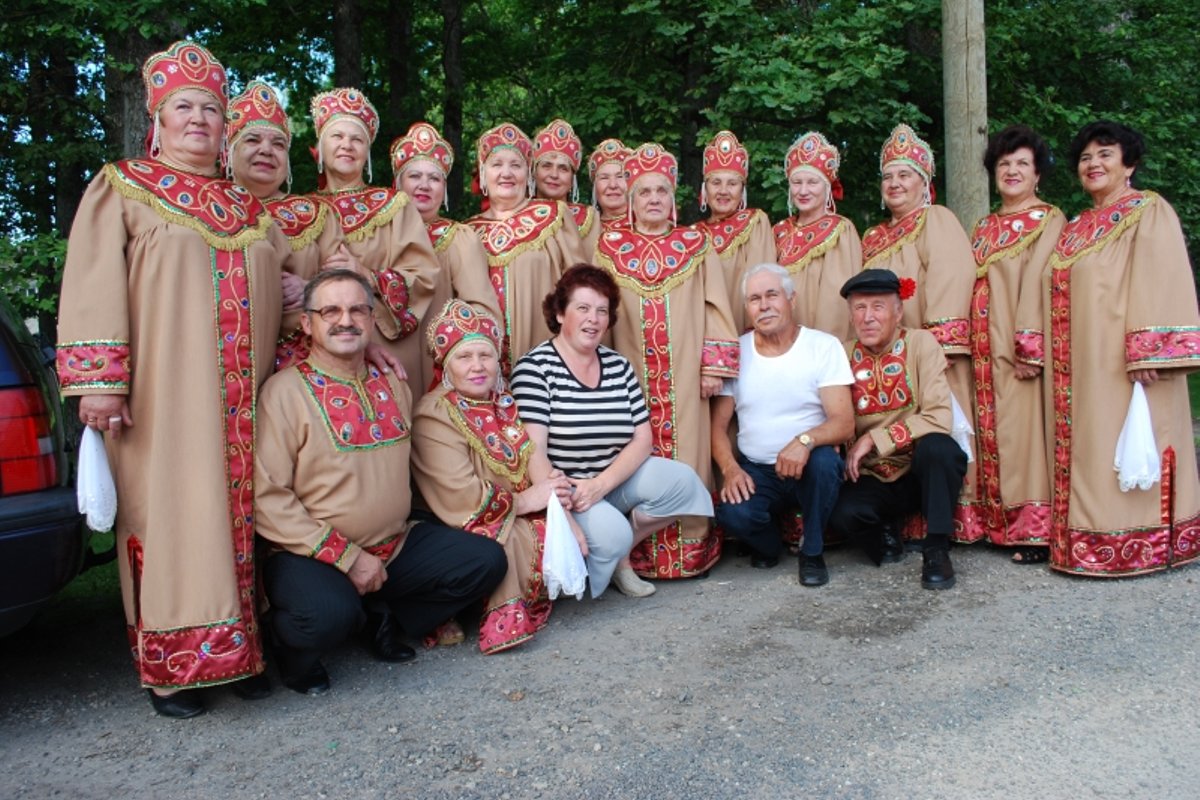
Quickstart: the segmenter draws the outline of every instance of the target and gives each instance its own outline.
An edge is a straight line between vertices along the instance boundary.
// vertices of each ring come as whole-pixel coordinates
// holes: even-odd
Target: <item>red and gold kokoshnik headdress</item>
[[[421,159],[427,160],[437,165],[446,176],[451,171],[454,161],[454,151],[450,144],[444,139],[436,128],[427,122],[420,121],[413,124],[405,135],[397,138],[391,143],[390,154],[394,174],[397,178],[412,162]]]
[[[183,89],[197,89],[211,93],[220,103],[223,110],[227,106],[229,99],[227,76],[224,68],[207,49],[191,41],[177,41],[166,50],[152,55],[146,61],[143,68],[143,76],[146,92],[146,110],[151,117],[172,94]]]
[[[363,126],[368,134],[370,142],[374,142],[379,129],[380,121],[377,111],[364,94],[355,88],[339,88],[317,94],[311,101],[311,113],[317,137],[319,140],[323,131],[329,123],[338,119],[350,119]]]
[[[578,172],[582,162],[582,143],[569,123],[561,119],[555,119],[535,134],[534,141],[534,158],[535,162],[543,156],[552,153],[560,153],[567,157],[571,165],[573,171]]]
[[[594,180],[596,172],[606,163],[615,162],[623,166],[626,159],[633,154],[633,150],[627,147],[620,139],[610,138],[602,141],[589,156],[588,163],[589,178]]]
[[[838,180],[838,171],[840,164],[839,151],[819,132],[812,131],[801,135],[788,150],[785,159],[785,173],[789,178],[796,169],[805,168],[816,171],[832,184]]]
[[[478,163],[481,168],[491,154],[497,149],[504,147],[515,149],[523,158],[528,165],[531,161],[533,146],[528,136],[516,126],[508,122],[504,122],[481,135],[477,142],[477,153]]]
[[[898,161],[908,164],[918,170],[928,182],[935,176],[935,162],[932,149],[924,140],[920,139],[910,126],[902,123],[896,126],[882,148],[880,158],[880,172],[890,163]]]
[[[648,142],[638,146],[626,159],[624,163],[625,176],[630,188],[641,177],[647,174],[660,174],[668,178],[673,189],[677,186],[678,168],[676,159],[659,144],[652,142]]]
[[[282,132],[290,143],[291,137],[290,122],[274,89],[264,82],[256,80],[249,83],[244,91],[230,102],[227,116],[228,124],[227,133],[230,146],[236,143],[241,134],[251,127],[270,127]]]
[[[719,171],[731,171],[736,173],[743,179],[748,178],[749,158],[748,152],[732,132],[724,130],[717,133],[705,147],[703,151],[703,176],[707,177],[711,173]]]
[[[485,312],[478,311],[467,303],[459,299],[454,299],[447,302],[428,330],[427,343],[437,365],[442,366],[457,346],[465,341],[480,340],[489,342],[499,354],[501,338],[500,328],[495,319]]]

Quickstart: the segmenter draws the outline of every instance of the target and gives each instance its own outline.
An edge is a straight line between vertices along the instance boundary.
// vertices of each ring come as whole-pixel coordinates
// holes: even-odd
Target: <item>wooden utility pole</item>
[[[989,178],[980,163],[987,143],[987,106],[984,7],[983,0],[942,0],[943,77],[946,139],[944,151],[946,202],[967,231],[989,210]]]

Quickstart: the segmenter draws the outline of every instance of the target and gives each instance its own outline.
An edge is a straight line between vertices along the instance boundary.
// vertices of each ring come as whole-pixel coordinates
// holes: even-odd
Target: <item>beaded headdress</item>
[[[398,178],[407,166],[415,160],[424,159],[435,163],[447,176],[451,170],[454,162],[454,151],[450,144],[444,139],[436,128],[427,122],[420,121],[413,124],[405,135],[397,138],[391,143],[390,154],[394,174]]]
[[[724,130],[717,133],[709,143],[703,149],[703,167],[702,172],[705,177],[716,171],[731,171],[736,173],[744,179],[748,178],[749,158],[748,152],[732,132]]]
[[[480,312],[467,303],[459,299],[452,299],[446,303],[442,310],[434,320],[427,333],[427,344],[437,366],[443,366],[456,347],[465,341],[480,340],[489,342],[500,353],[501,334],[499,325],[494,318],[485,312]]]
[[[227,76],[224,68],[207,49],[191,41],[178,41],[171,45],[167,50],[151,55],[143,66],[143,79],[145,84],[147,113],[152,117],[171,94],[184,89],[197,89],[209,92],[219,101],[223,109],[227,106],[229,99]]]
[[[910,126],[902,123],[895,127],[881,149],[880,162],[880,172],[889,164],[896,161],[906,163],[918,170],[928,183],[935,176],[935,163],[932,148],[914,132]]]
[[[361,125],[368,134],[370,142],[373,143],[378,133],[380,122],[378,112],[363,93],[354,88],[339,88],[319,93],[311,100],[311,114],[318,140],[330,122],[343,118],[350,119]]]
[[[567,157],[574,171],[578,171],[582,162],[582,143],[569,123],[561,119],[555,119],[535,134],[534,141],[534,158],[535,162],[541,157],[550,153],[561,153]]]
[[[602,141],[595,149],[588,158],[588,166],[589,178],[594,180],[597,172],[604,164],[615,161],[623,166],[626,159],[633,154],[633,150],[629,149],[621,140],[614,138],[610,138]]]
[[[244,91],[230,102],[227,117],[228,124],[227,133],[231,146],[236,143],[242,133],[252,127],[271,127],[283,133],[290,143],[291,137],[290,122],[274,89],[264,82],[256,80],[249,83]]]
[[[843,196],[843,188],[837,174],[840,166],[840,156],[836,147],[820,132],[810,131],[798,137],[789,149],[785,157],[785,176],[790,177],[797,169],[806,169],[820,175],[829,186],[829,196],[826,206],[829,211],[834,211],[833,200],[841,200]],[[793,211],[790,190],[788,200],[789,216]]]
[[[634,183],[642,176],[653,173],[660,174],[668,178],[673,189],[677,187],[678,169],[676,158],[658,144],[651,141],[638,146],[624,161],[624,170],[626,179],[631,189]]]

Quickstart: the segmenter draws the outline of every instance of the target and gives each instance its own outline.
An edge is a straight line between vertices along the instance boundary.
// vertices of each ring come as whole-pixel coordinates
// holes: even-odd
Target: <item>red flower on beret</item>
[[[916,281],[911,278],[903,278],[899,280],[900,288],[899,295],[902,300],[908,300],[914,296],[916,289]]]

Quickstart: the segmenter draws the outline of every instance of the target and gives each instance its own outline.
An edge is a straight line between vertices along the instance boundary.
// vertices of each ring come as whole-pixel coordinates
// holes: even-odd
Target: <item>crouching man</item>
[[[948,551],[954,511],[966,470],[966,455],[950,435],[952,420],[950,388],[945,375],[947,364],[941,348],[931,332],[901,328],[902,303],[901,282],[891,270],[867,269],[852,277],[840,290],[847,299],[856,338],[845,345],[854,379],[852,389],[856,439],[846,455],[846,478],[830,521],[830,527],[864,544],[877,563],[898,556],[899,541],[888,532],[894,520],[918,511],[925,517],[928,531],[920,583],[927,589],[950,589],[956,580]]]
[[[788,271],[776,264],[759,264],[746,272],[742,285],[747,320],[755,327],[739,339],[742,356],[738,378],[726,381],[719,395],[711,400],[712,455],[722,474],[721,502],[716,509],[717,523],[752,549],[752,567],[767,568],[777,565],[783,544],[777,519],[800,508],[805,524],[798,571],[801,585],[812,588],[828,583],[828,571],[823,558],[824,528],[835,503],[843,477],[843,461],[834,448],[853,436],[854,420],[849,386],[853,380],[841,342],[831,335],[796,324],[793,314],[793,283]],[[730,420],[736,412],[738,423],[737,444],[741,455],[735,459],[729,433]]]
[[[400,638],[395,626],[418,638],[472,603],[489,595],[508,569],[503,549],[494,541],[422,519],[410,520],[410,393],[406,383],[367,364],[364,357],[373,323],[373,297],[370,285],[354,272],[339,269],[319,273],[305,288],[301,326],[312,342],[309,358],[267,380],[258,404],[255,476],[257,532],[274,548],[263,564],[265,591],[272,608],[268,632],[285,685],[303,694],[321,694],[330,687],[320,656],[366,625],[377,656],[390,661],[404,661],[416,655]],[[378,605],[391,613],[366,613]]]

